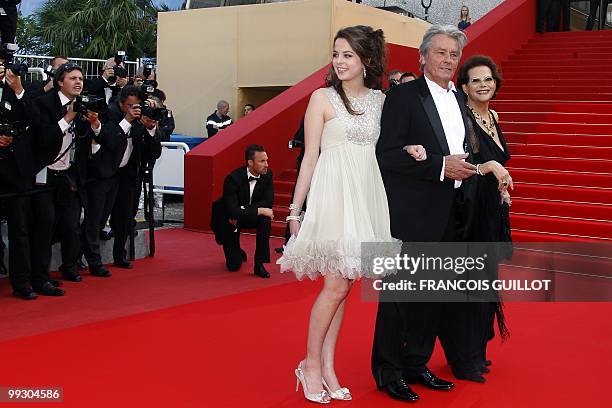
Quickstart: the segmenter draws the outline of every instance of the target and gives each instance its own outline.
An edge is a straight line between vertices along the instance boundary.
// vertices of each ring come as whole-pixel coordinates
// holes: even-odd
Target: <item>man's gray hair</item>
[[[459,58],[461,57],[462,51],[468,40],[465,34],[455,26],[451,25],[432,25],[425,33],[421,44],[419,48],[419,52],[421,56],[426,56],[429,50],[432,38],[436,35],[441,34],[453,38],[457,41],[459,50]],[[421,66],[421,71],[423,70],[423,66]]]
[[[229,103],[228,102],[224,100],[219,100],[221,101],[218,101],[217,105],[217,109],[219,109],[226,106],[229,107]]]

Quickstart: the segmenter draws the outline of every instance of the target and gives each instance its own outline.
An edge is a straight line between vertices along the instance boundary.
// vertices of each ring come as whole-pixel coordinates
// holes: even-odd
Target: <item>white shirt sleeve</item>
[[[119,125],[126,134],[129,132],[132,126],[132,124],[125,119],[123,119],[119,124]]]
[[[22,92],[21,92],[18,94],[16,94],[17,99],[19,100],[23,97],[25,93],[25,89],[23,89]]]
[[[58,124],[62,132],[63,133],[64,133],[69,129],[70,125],[64,118],[63,118],[58,121]]]
[[[101,122],[98,128],[93,128],[92,126],[93,133],[94,131],[95,136],[98,136],[100,134],[102,125]]]
[[[442,169],[441,170],[440,177],[440,181],[444,181],[445,165],[445,157],[443,157]]]

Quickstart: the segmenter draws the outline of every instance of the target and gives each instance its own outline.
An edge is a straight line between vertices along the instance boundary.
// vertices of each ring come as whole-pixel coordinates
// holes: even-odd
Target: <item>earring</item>
[[[365,79],[367,75],[366,74],[366,68],[364,67],[363,71],[363,75],[364,79]]]

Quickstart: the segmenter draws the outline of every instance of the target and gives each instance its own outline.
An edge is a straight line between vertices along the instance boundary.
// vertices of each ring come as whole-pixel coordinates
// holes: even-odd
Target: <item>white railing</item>
[[[99,59],[77,58],[69,58],[69,60],[77,64],[83,69],[84,78],[94,78],[99,76],[106,60]],[[50,63],[53,58],[52,56],[46,56],[30,55],[16,54],[15,57],[18,61],[26,63],[28,67],[39,68],[46,68]],[[129,76],[134,76],[140,64],[140,61],[123,61]]]
[[[177,195],[184,195],[184,157],[190,149],[186,143],[178,142],[162,142],[162,152],[160,157],[155,163],[153,174],[154,193],[170,194]]]

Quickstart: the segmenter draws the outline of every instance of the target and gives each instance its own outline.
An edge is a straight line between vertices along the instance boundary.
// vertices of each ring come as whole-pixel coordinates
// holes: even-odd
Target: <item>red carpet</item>
[[[70,407],[273,407],[313,406],[294,392],[293,368],[304,353],[307,320],[310,308],[321,282],[296,282],[271,267],[272,279],[255,279],[246,269],[234,274],[222,270],[221,253],[210,235],[177,230],[164,230],[158,234],[158,257],[137,262],[134,271],[114,271],[114,277],[107,280],[87,278],[84,283],[70,285],[67,297],[24,302],[2,297],[3,311],[0,350],[0,386],[61,386],[64,390],[64,403],[54,405]],[[607,375],[611,359],[608,345],[612,334],[611,303],[510,303],[506,308],[512,338],[502,345],[497,339],[491,343],[490,356],[494,362],[486,385],[457,381],[456,389],[450,392],[434,392],[415,386],[421,397],[420,407],[533,407],[608,406]],[[407,406],[391,400],[375,389],[369,370],[369,363],[376,305],[362,302],[358,285],[351,295],[337,355],[337,370],[344,383],[352,388],[354,401],[333,404],[352,407]],[[429,367],[443,377],[451,378],[438,347]],[[254,239],[245,236],[244,247],[250,254]]]

